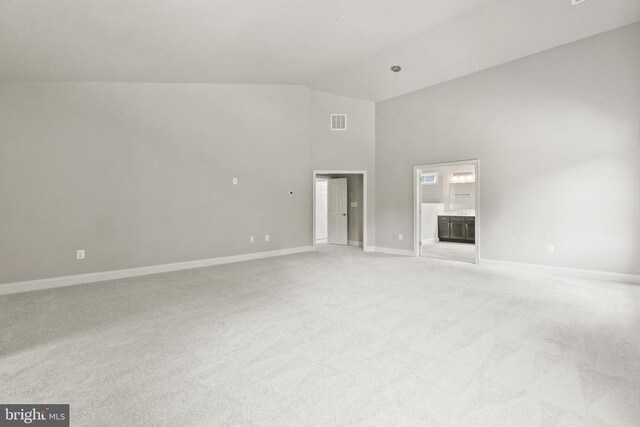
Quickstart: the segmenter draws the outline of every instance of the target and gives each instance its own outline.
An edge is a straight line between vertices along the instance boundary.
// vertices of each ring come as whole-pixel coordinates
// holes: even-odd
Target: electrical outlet
[[[403,240],[403,234],[398,234],[398,240]]]
[[[76,258],[77,260],[81,260],[85,259],[85,250],[77,250],[76,254]]]
[[[265,235],[265,241],[268,242],[270,241],[270,237],[269,235]]]
[[[236,177],[234,177],[232,181],[233,185],[237,185],[238,183],[238,178]]]
[[[546,252],[550,254],[553,254],[554,252],[554,246],[552,245],[547,245],[546,248]]]
[[[350,201],[350,206],[351,208],[355,208],[359,205],[356,204],[358,203],[353,201],[351,203]]]
[[[250,243],[254,243],[255,241],[255,240],[254,236],[250,236]]]

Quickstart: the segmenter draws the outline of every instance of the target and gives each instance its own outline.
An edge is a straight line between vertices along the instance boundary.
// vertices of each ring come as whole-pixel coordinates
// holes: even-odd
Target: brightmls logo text
[[[47,413],[45,408],[38,411],[34,408],[28,411],[24,411],[24,408],[19,411],[11,411],[7,408],[5,408],[5,421],[22,421],[26,424],[30,424],[34,421],[45,421]]]
[[[9,426],[38,426],[69,427],[69,404],[0,404],[0,427]]]

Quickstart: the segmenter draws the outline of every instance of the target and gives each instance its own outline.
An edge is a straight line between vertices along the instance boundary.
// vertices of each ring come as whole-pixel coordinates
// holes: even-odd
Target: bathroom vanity
[[[448,242],[475,243],[475,216],[459,215],[446,213],[438,214],[438,240]]]

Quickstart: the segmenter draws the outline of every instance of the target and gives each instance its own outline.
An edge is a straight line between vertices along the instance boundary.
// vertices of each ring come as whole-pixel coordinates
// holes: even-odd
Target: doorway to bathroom
[[[320,245],[340,245],[366,248],[367,240],[367,188],[366,171],[336,170],[315,170],[313,174],[313,244],[316,248]]]
[[[443,259],[477,264],[479,259],[479,194],[478,160],[464,161],[414,166],[415,205],[414,220],[414,252],[416,257]]]

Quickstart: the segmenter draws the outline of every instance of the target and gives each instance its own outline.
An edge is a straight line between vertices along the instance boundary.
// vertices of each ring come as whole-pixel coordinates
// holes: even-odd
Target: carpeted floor
[[[458,261],[471,263],[475,263],[476,259],[475,249],[476,251],[475,244],[447,242],[437,242],[433,243],[425,244],[421,246],[421,257]]]
[[[640,286],[549,278],[492,270],[470,264],[366,253],[351,247],[326,247],[317,252],[158,275],[0,297],[0,400],[4,403],[71,403],[72,426],[115,425],[394,425],[478,425],[495,426],[640,425]]]

